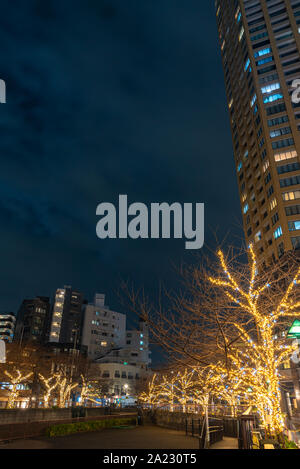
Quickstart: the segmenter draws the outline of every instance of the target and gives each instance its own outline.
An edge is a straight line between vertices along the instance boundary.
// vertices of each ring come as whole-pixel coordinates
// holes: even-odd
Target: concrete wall
[[[65,409],[0,409],[0,424],[15,423],[24,423],[38,421],[61,420],[66,420],[72,418],[72,408],[67,408]],[[85,408],[85,417],[96,417],[104,414],[107,409],[103,408]]]

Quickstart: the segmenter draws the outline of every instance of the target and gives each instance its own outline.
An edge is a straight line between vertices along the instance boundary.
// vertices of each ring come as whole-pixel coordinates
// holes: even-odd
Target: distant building
[[[104,394],[113,399],[122,399],[124,404],[132,403],[136,396],[141,382],[146,379],[150,371],[149,367],[151,363],[149,347],[149,337],[148,328],[145,322],[140,321],[139,325],[139,329],[131,330],[126,330],[126,315],[111,310],[105,303],[105,294],[96,294],[93,303],[86,305],[84,312],[82,339],[82,346],[87,347],[88,353],[88,357],[94,362],[92,366],[94,379],[102,381],[102,386],[105,390]]]
[[[117,347],[124,347],[125,343],[126,323],[126,315],[110,310],[108,306],[105,305],[105,294],[96,294],[93,303],[85,305],[82,338],[82,345],[88,347],[88,357],[93,360],[107,354],[111,350]]]
[[[83,307],[84,301],[83,294],[77,290],[73,290],[71,286],[65,286],[65,288],[57,289],[56,292],[49,330],[49,343],[73,344],[75,348],[79,347],[81,342],[81,338],[83,315]]]
[[[37,296],[36,298],[28,299],[24,299],[21,306],[18,311],[15,332],[14,340],[19,342],[24,341],[32,341],[40,343],[45,343],[47,339],[47,325],[49,320],[50,310],[50,302],[49,297]]]
[[[14,314],[10,312],[2,312],[4,313],[0,313],[0,340],[3,340],[7,342],[12,342],[14,334],[15,326],[16,322],[16,318]]]
[[[150,370],[132,365],[124,361],[120,360],[119,363],[113,361],[109,363],[96,361],[92,365],[93,378],[100,381],[102,390],[103,398],[111,402],[120,403],[124,406],[134,404],[140,389],[142,389],[147,379],[151,372]]]
[[[139,321],[139,329],[126,331],[126,339],[124,353],[127,357],[129,362],[138,365],[142,365],[148,368],[151,363],[151,352],[149,349],[149,336],[148,325],[143,321]]]
[[[149,337],[147,324],[140,320],[139,329],[135,330],[125,331],[125,345],[120,347],[113,348],[102,356],[96,359],[93,367],[95,375],[102,381],[106,382],[106,391],[109,398],[117,399],[121,399],[122,405],[126,405],[133,404],[143,383],[151,373],[150,367],[151,363],[149,344]]]

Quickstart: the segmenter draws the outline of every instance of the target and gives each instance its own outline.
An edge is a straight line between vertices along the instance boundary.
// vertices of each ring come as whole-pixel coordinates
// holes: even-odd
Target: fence
[[[197,419],[193,418],[186,418],[185,427],[186,435],[190,435],[199,439],[199,448],[202,449],[211,445],[223,439],[223,420],[219,418],[214,417],[210,417],[206,420],[207,419],[203,416]],[[208,423],[208,429],[207,426],[207,421]]]
[[[234,438],[238,438],[239,433],[238,418],[223,417],[223,424],[224,436]]]
[[[166,410],[159,410],[149,409],[144,411],[141,417],[144,423],[148,423],[180,431],[185,431],[186,435],[190,435],[199,439],[199,448],[209,447],[215,443],[220,441],[225,437],[236,438],[240,449],[253,449],[256,445],[253,441],[253,434],[259,434],[258,421],[256,416],[252,415],[241,415],[237,417],[232,417],[225,415],[209,415],[206,417],[202,414],[187,414],[180,412],[170,412]]]
[[[184,431],[186,434],[199,439],[199,448],[207,447],[208,443],[213,444],[223,439],[223,419],[213,416],[208,416],[208,429],[207,426],[207,418],[202,414],[187,414],[179,412],[170,412],[162,410],[156,411],[149,409],[141,413],[141,419],[143,423],[154,424],[163,427],[179,431]]]

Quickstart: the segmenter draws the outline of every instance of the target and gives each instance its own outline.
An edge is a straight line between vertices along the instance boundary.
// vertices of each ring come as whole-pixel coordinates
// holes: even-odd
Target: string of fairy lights
[[[222,400],[228,402],[234,416],[236,407],[242,402],[254,406],[260,416],[262,425],[274,433],[282,432],[284,428],[284,416],[281,406],[281,395],[280,368],[291,356],[297,346],[287,344],[285,339],[279,340],[276,331],[280,317],[291,318],[299,316],[300,303],[295,294],[295,288],[299,283],[300,267],[288,285],[273,310],[268,310],[261,299],[270,287],[270,283],[266,282],[261,285],[258,281],[259,276],[255,252],[251,244],[249,248],[250,257],[250,275],[246,286],[241,286],[227,265],[223,252],[219,250],[218,255],[224,278],[209,277],[209,282],[220,289],[233,305],[238,305],[240,310],[245,312],[256,326],[257,336],[253,338],[249,332],[249,327],[238,320],[232,322],[232,329],[239,338],[237,345],[228,352],[226,367],[223,362],[214,363],[203,369],[183,370],[177,373],[175,381],[169,381],[167,377],[163,375],[159,378],[155,376],[151,382],[151,399],[149,399],[150,388],[140,395],[141,402],[156,403],[163,405],[170,403],[173,408],[175,402],[181,404],[184,409],[188,403],[196,403],[205,408],[210,402]]]

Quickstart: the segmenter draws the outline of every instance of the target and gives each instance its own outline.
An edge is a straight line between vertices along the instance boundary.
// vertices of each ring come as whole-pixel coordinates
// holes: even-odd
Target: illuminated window
[[[286,192],[282,194],[284,202],[285,201],[294,200],[300,198],[300,190],[298,190],[294,191]]]
[[[272,84],[271,84],[261,88],[261,90],[263,94],[268,93],[269,93],[280,88],[280,83],[274,83]]]
[[[246,72],[250,64],[250,59],[248,58],[245,64],[244,69]]]
[[[297,157],[297,152],[294,150],[292,150],[290,151],[278,153],[274,155],[274,158],[276,162]]]
[[[274,232],[274,238],[277,239],[283,235],[282,229],[280,225]]]
[[[235,19],[237,20],[240,14],[240,8],[239,5],[235,13]]]
[[[262,238],[261,233],[261,231],[260,231],[256,233],[254,237],[255,242],[259,242]]]
[[[255,93],[250,102],[251,107],[253,107],[254,103],[255,103],[257,98],[256,94]]]
[[[263,102],[266,104],[267,103],[273,102],[278,100],[283,99],[283,95],[279,93],[265,97]]]
[[[239,34],[239,42],[240,42],[244,34],[244,27],[242,26],[240,31]]]
[[[273,56],[270,56],[270,57],[259,60],[256,63],[256,65],[259,66],[273,61]]]
[[[294,220],[296,221],[292,221],[288,222],[289,231],[293,231],[300,230],[300,220]]]
[[[263,168],[263,172],[266,172],[267,168],[268,170],[269,164],[269,160],[268,160],[264,163]]]
[[[270,203],[270,210],[273,210],[277,205],[277,199],[275,198],[273,198]]]
[[[271,49],[270,47],[268,48],[262,49],[256,52],[254,55],[255,58],[260,57],[267,54],[271,53]]]

